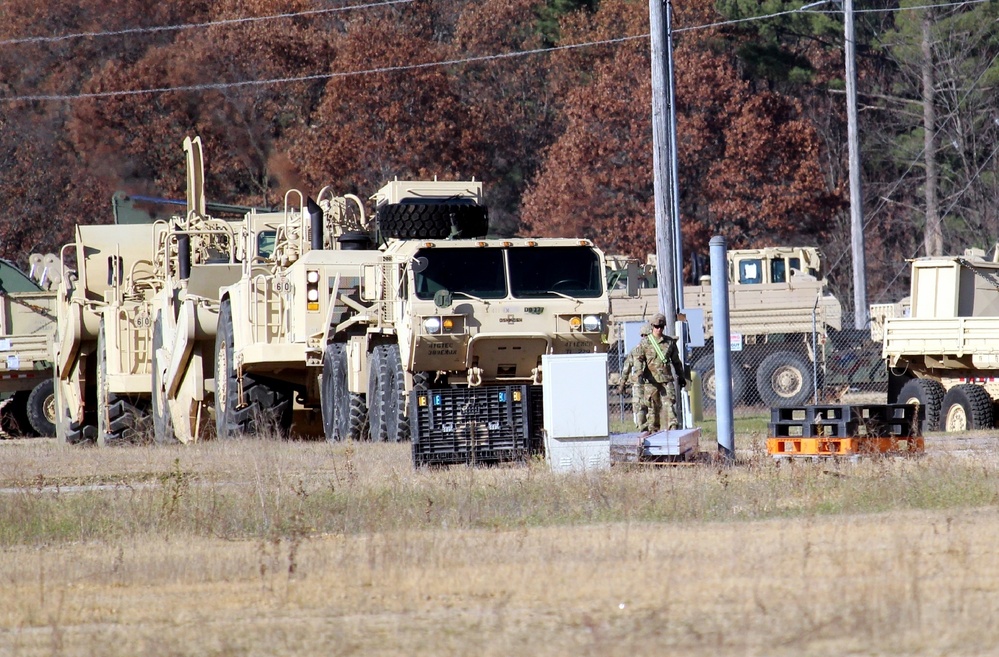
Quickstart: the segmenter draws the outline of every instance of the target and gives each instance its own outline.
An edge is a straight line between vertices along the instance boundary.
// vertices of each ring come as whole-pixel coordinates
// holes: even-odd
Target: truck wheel
[[[28,399],[31,391],[16,391],[0,411],[0,428],[8,435],[12,437],[32,437],[36,435],[30,423],[28,415]]]
[[[31,426],[40,436],[51,437],[56,435],[55,421],[56,417],[54,382],[51,377],[40,382],[30,393],[27,402],[27,416]]]
[[[383,237],[407,239],[444,239],[450,237],[467,239],[484,236],[488,231],[488,212],[486,207],[472,204],[438,203],[399,203],[381,206],[377,211],[376,216],[379,229]]]
[[[321,405],[325,437],[328,442],[337,442],[347,439],[357,441],[364,439],[366,430],[365,423],[367,412],[362,396],[349,391],[347,383],[348,371],[347,352],[344,344],[329,344],[325,350],[321,383]]]
[[[229,300],[221,302],[216,337],[216,388],[215,403],[217,436],[221,439],[233,438],[241,434],[255,435],[265,428],[273,428],[282,436],[288,436],[292,419],[292,397],[288,389],[280,385],[270,384],[252,375],[244,375],[238,381],[233,364],[233,331],[231,307]],[[241,382],[243,393],[243,404],[239,405],[239,388]]]
[[[102,319],[98,336],[97,348],[97,443],[101,448],[139,442],[146,437],[148,414],[144,400],[132,399],[110,392],[107,383],[107,365],[106,330]]]
[[[162,314],[158,313],[153,325],[151,368],[151,400],[150,404],[153,428],[153,437],[156,444],[174,444],[178,442],[175,436],[166,393],[162,369],[163,365],[157,356],[157,351],[163,347],[162,324]]]
[[[947,391],[943,399],[941,409],[941,429],[950,432],[993,428],[993,401],[984,388],[974,384],[960,384]]]
[[[705,409],[714,409],[716,403],[714,354],[706,354],[696,361],[694,368],[700,375],[702,390],[702,402]],[[745,373],[738,362],[734,358],[731,364],[732,388],[732,405],[738,405],[742,399],[745,389]]]
[[[398,345],[394,344],[376,345],[372,352],[369,367],[368,393],[367,397],[371,438],[377,441],[408,441],[410,437],[410,425],[405,403],[405,382]]]
[[[807,359],[791,352],[777,352],[766,357],[758,368],[756,374],[757,390],[762,401],[769,406],[796,406],[805,403],[814,393],[814,379],[811,366]]]
[[[925,414],[921,429],[922,434],[931,431],[937,431],[940,427],[940,423],[942,403],[945,393],[943,385],[932,379],[912,379],[904,384],[899,392],[896,403],[903,404],[917,404],[925,409]]]
[[[84,412],[84,422],[72,421],[73,414],[70,410],[65,389],[70,384],[59,379],[58,375],[54,378],[55,396],[54,394],[55,411],[56,436],[59,442],[69,445],[76,445],[84,443],[93,443],[96,438],[96,428],[92,410]],[[88,398],[92,394],[93,386],[87,386],[88,392]],[[85,362],[89,363],[93,356],[84,356]],[[93,409],[93,404],[88,399],[89,408]]]

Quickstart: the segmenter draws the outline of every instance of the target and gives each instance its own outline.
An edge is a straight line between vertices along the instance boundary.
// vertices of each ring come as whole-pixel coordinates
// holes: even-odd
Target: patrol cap
[[[666,323],[666,319],[664,315],[660,313],[656,313],[651,319],[649,324],[653,327],[665,327]]]

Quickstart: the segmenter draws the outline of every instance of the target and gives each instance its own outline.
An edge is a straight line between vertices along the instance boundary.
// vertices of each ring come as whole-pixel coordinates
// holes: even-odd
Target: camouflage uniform
[[[676,383],[673,372],[681,373],[683,371],[675,338],[662,333],[658,338],[652,333],[640,342],[634,351],[634,366],[639,370],[644,386],[644,403],[647,409],[646,425],[638,427],[641,431],[656,432],[662,428],[675,429],[679,426],[675,411],[676,393]],[[652,326],[665,325],[665,318],[660,314],[653,317]],[[662,417],[665,412],[666,418],[665,427],[662,426]]]
[[[632,391],[632,400],[633,418],[636,425],[640,430],[647,422],[648,409],[645,399],[645,385],[641,376],[641,371],[636,365],[635,358],[639,345],[637,345],[626,357],[622,365],[620,390],[623,395],[626,384],[631,385]],[[650,327],[646,325],[641,328],[640,336],[643,341],[650,332]]]

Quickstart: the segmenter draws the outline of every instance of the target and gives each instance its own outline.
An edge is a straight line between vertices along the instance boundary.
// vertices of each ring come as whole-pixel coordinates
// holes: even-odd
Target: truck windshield
[[[509,248],[508,253],[512,295],[517,298],[541,298],[558,296],[552,292],[579,298],[593,298],[601,296],[604,288],[599,258],[591,248],[582,246],[541,248],[533,247]]]
[[[498,299],[506,297],[506,289],[502,250],[481,248],[436,248],[417,251],[416,258],[426,258],[426,267],[415,273],[415,289],[417,298],[426,300],[433,299],[436,292],[445,289],[453,293],[465,293],[479,298],[490,299]]]
[[[739,272],[739,277],[738,282],[741,284],[759,284],[763,282],[763,276],[762,261],[759,259],[745,259],[738,262]]]

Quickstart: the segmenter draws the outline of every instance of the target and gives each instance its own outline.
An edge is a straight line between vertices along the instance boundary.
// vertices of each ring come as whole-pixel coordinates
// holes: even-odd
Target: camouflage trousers
[[[676,394],[674,382],[662,383],[645,382],[643,386],[643,400],[642,405],[645,410],[644,423],[638,426],[639,430],[654,433],[664,429],[678,429],[678,421],[675,410]]]
[[[641,431],[643,426],[647,423],[648,410],[644,395],[645,384],[641,383],[636,383],[632,385],[632,402],[633,416],[636,427]]]

